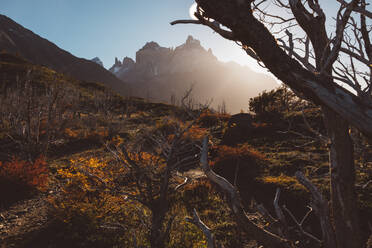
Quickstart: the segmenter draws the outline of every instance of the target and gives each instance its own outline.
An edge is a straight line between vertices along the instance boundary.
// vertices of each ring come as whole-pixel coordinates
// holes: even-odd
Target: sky
[[[248,66],[255,71],[267,73],[267,69],[263,69],[238,46],[235,42],[224,39],[207,27],[199,25],[178,25],[172,26],[168,23],[177,19],[190,19],[189,10],[195,0],[159,0],[155,1],[149,0],[0,0],[0,13],[9,17],[30,30],[76,56],[88,59],[99,57],[107,69],[114,64],[115,56],[121,60],[126,56],[135,59],[135,53],[148,42],[153,41],[164,47],[177,47],[186,41],[188,34],[200,40],[205,49],[211,48],[218,59],[225,62],[232,61]],[[327,15],[331,13],[334,17],[339,5],[336,0],[319,0]],[[334,31],[333,19],[328,17],[330,32]],[[286,13],[272,12],[284,16]]]
[[[253,59],[249,58],[241,48],[233,42],[224,39],[206,27],[198,25],[180,25],[170,26],[170,22],[177,19],[190,19],[189,10],[194,0],[160,0],[156,1],[146,0],[0,0],[0,13],[9,17],[30,30],[76,56],[88,59],[99,57],[107,69],[113,65],[115,57],[122,59],[126,56],[135,59],[135,53],[149,41],[155,41],[165,47],[175,47],[185,42],[189,34],[200,40],[203,47],[212,49],[213,53],[222,61],[234,61],[240,64],[249,66],[254,70],[265,72]]]

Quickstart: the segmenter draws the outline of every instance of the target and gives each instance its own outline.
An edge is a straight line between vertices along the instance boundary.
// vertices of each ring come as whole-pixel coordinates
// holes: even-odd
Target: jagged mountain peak
[[[132,58],[128,57],[124,57],[122,64],[125,68],[126,67],[131,66],[135,64],[135,62]]]
[[[213,54],[212,50],[202,47],[200,41],[189,35],[183,44],[174,49],[170,48],[162,47],[154,41],[146,43],[140,50],[136,52],[136,61],[128,57],[124,58],[122,63],[118,60],[110,70],[111,72],[124,81],[129,82],[133,85],[132,91],[135,95],[144,97],[148,93],[153,99],[167,101],[172,93],[182,94],[190,84],[197,81],[199,89],[195,95],[202,101],[213,98],[217,104],[225,100],[231,103],[230,110],[236,112],[245,107],[249,98],[254,96],[263,90],[267,89],[271,89],[277,86],[276,82],[268,76],[256,73],[248,68],[237,64],[220,62]]]
[[[100,59],[99,57],[95,57],[92,59],[90,60],[92,61],[103,67],[103,63]]]
[[[151,50],[155,50],[161,47],[160,46],[158,43],[157,43],[153,41],[149,42],[147,42],[139,51],[150,49]]]
[[[121,66],[122,63],[121,62],[117,57],[115,57],[115,61],[114,66]]]
[[[133,69],[135,65],[135,61],[132,58],[126,57],[125,56],[122,62],[116,57],[115,58],[115,62],[113,66],[109,69],[109,71],[118,77],[121,77],[128,72]]]
[[[193,38],[193,36],[189,35],[185,43],[186,46],[193,47],[202,48],[201,44],[199,40]]]

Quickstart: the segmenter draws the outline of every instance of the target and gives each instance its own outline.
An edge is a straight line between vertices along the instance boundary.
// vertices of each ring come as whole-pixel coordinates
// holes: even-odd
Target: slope
[[[4,15],[0,15],[0,51],[6,51],[10,53],[19,55],[35,64],[46,66],[57,71],[84,81],[95,82],[101,82],[118,91],[123,93],[126,89],[123,89],[124,83],[102,67],[92,61],[76,57],[68,52],[60,48],[51,42],[41,37],[20,25]]]

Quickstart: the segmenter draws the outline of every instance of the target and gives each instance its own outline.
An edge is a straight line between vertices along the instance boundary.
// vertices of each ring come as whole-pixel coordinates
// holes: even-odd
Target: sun
[[[194,14],[197,10],[197,3],[193,3],[190,7],[189,11],[189,15],[191,19],[197,20],[197,19]]]

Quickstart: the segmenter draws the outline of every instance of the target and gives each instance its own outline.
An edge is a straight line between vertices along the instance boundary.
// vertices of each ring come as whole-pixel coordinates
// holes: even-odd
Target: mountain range
[[[185,43],[175,48],[166,48],[153,41],[145,44],[141,49],[137,51],[135,60],[126,56],[122,61],[115,58],[115,64],[108,70],[104,68],[101,60],[97,56],[91,60],[79,58],[60,48],[53,43],[43,38],[3,15],[0,15],[0,50],[20,56],[35,64],[45,66],[59,72],[87,82],[101,82],[123,95],[130,95],[150,98],[150,100],[168,102],[172,99],[178,99],[178,103],[185,92],[193,85],[192,95],[195,102],[204,103],[212,100],[212,107],[216,107],[224,101],[229,112],[237,112],[248,107],[249,98],[258,95],[261,91],[273,89],[278,86],[274,79],[268,75],[255,72],[248,67],[231,62],[227,63],[220,62],[213,53],[211,49],[206,49],[200,45],[200,41],[189,36]]]
[[[146,44],[136,53],[135,62],[133,59],[126,57],[121,61],[115,58],[115,63],[109,70],[120,79],[133,85],[133,94],[145,97],[150,97],[155,100],[165,101],[169,101],[171,97],[181,98],[185,91],[193,85],[193,96],[196,102],[203,103],[212,99],[212,107],[216,107],[225,102],[228,110],[232,112],[237,112],[248,107],[248,101],[250,97],[256,96],[264,90],[272,89],[279,86],[274,79],[268,75],[255,72],[246,66],[242,66],[234,62],[224,63],[218,60],[214,55],[211,49],[206,49],[202,47],[200,41],[188,35],[186,42],[175,48],[166,48],[153,41]]]

